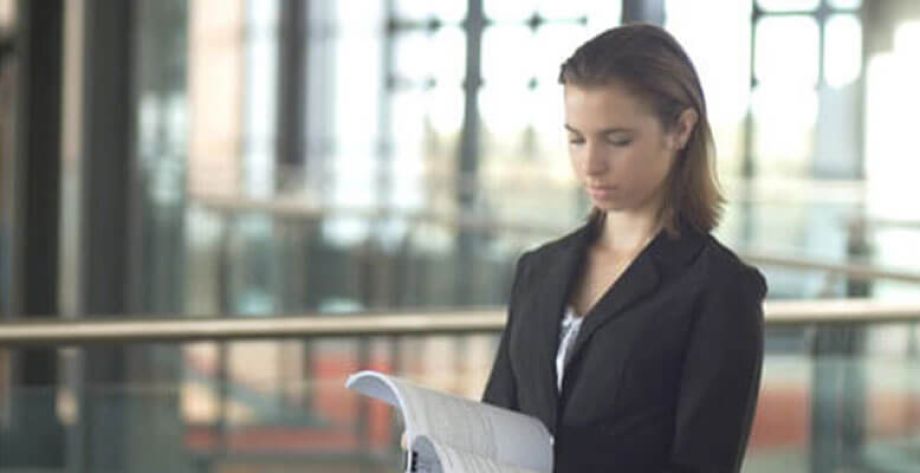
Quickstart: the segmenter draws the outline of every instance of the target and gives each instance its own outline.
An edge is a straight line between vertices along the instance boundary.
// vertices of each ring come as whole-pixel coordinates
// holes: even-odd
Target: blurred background
[[[920,2],[913,0],[301,0],[0,0],[0,472],[398,472],[400,419],[388,408],[344,390],[347,374],[365,367],[390,372],[432,387],[478,399],[494,355],[514,263],[522,251],[567,232],[584,220],[589,206],[572,177],[566,150],[558,67],[577,45],[604,29],[634,20],[661,24],[683,43],[702,76],[717,144],[720,178],[730,205],[715,235],[768,276],[767,351],[760,400],[744,472],[920,472],[920,205],[920,153],[914,139],[920,134]]]

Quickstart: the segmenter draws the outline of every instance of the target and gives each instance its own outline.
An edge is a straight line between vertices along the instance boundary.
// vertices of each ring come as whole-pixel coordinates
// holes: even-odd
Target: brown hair
[[[613,83],[622,84],[639,96],[652,110],[665,130],[673,129],[683,111],[689,109],[697,111],[698,119],[685,146],[679,154],[666,179],[667,193],[659,216],[665,229],[672,237],[677,236],[682,222],[708,233],[718,225],[725,200],[720,191],[715,169],[714,146],[702,88],[696,71],[689,57],[673,36],[661,28],[653,25],[637,23],[609,29],[581,45],[561,66],[558,82],[583,87],[605,86]],[[594,206],[588,218],[593,223],[601,223],[607,214]]]

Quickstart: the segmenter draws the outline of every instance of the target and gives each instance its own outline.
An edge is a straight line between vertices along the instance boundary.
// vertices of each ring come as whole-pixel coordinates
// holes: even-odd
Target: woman
[[[763,351],[762,301],[767,290],[763,276],[710,235],[719,220],[722,205],[711,156],[712,142],[700,81],[686,53],[666,31],[650,25],[630,25],[608,30],[579,47],[562,66],[559,79],[564,88],[565,119],[572,167],[594,206],[587,223],[569,235],[525,253],[518,262],[510,298],[508,320],[483,397],[484,402],[530,414],[542,420],[554,436],[555,471],[563,473],[604,472],[732,472],[740,469],[756,402]]]

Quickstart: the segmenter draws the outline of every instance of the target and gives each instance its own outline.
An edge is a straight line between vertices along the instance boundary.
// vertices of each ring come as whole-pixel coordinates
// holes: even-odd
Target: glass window
[[[519,0],[515,1],[499,0],[485,0],[483,6],[485,17],[493,21],[501,23],[511,22],[522,23],[536,12],[539,4],[538,0]]]
[[[16,3],[15,0],[0,0],[0,35],[4,32],[12,29],[14,22],[16,13],[15,12],[15,7]]]
[[[559,69],[563,61],[573,53],[576,47],[589,38],[585,27],[578,23],[572,22],[548,23],[536,30],[533,40],[533,48],[541,53],[535,59],[535,63],[533,69],[535,77],[540,84],[555,84],[558,80]]]
[[[354,15],[348,10],[354,7],[342,2],[336,2],[339,33],[333,46],[335,60],[333,76],[335,81],[334,92],[334,153],[332,165],[332,187],[330,194],[332,206],[350,208],[373,207],[378,203],[378,174],[381,124],[380,108],[383,97],[383,46],[380,36],[383,12],[365,6],[362,15]],[[363,225],[345,225],[341,228],[359,228]],[[363,239],[363,230],[353,236],[357,239]],[[338,234],[344,240],[350,230]]]
[[[538,6],[537,10],[543,18],[558,19],[573,19],[581,17],[587,14],[592,6],[597,7],[591,3],[597,3],[586,0],[569,0],[565,1],[553,0],[538,0]],[[620,3],[618,2],[608,2],[611,3]],[[509,4],[514,2],[505,2]]]
[[[243,45],[235,39],[241,36],[245,10],[237,3],[222,6],[221,2],[214,0],[197,0],[189,4],[189,74],[188,85],[190,128],[190,147],[188,161],[188,193],[192,196],[229,196],[237,194],[241,178],[239,152],[242,117],[242,105],[244,60]]]
[[[916,59],[920,54],[920,20],[901,24],[896,30],[893,51],[877,55],[869,62],[867,78],[866,121],[866,168],[869,194],[870,214],[881,217],[915,219],[920,219],[920,208],[915,203],[918,197],[916,177],[920,171],[920,165],[906,150],[915,150],[916,121],[912,116],[920,106],[920,94],[916,86],[920,81],[920,67]]]
[[[817,22],[811,16],[784,16],[780,17],[765,17],[755,25],[755,77],[761,82],[775,84],[782,83],[796,86],[817,84],[818,74],[818,54],[819,34]]]
[[[850,14],[835,14],[830,17],[825,26],[825,80],[832,87],[841,87],[850,83],[859,77],[861,71],[862,55],[862,26],[857,16]]]
[[[830,4],[833,8],[843,10],[851,10],[860,8],[862,5],[862,0],[830,0]]]
[[[495,21],[484,31],[482,43],[482,68],[484,83],[478,97],[481,122],[480,184],[482,188],[482,206],[492,215],[502,216],[509,221],[524,221],[556,227],[567,224],[567,219],[579,219],[582,213],[567,154],[563,124],[562,91],[557,82],[560,64],[582,43],[598,32],[618,25],[620,15],[619,2],[576,0],[565,2],[542,0],[515,2],[492,0],[485,3],[486,16]]]
[[[482,73],[485,84],[489,87],[516,88],[525,88],[529,80],[534,77],[534,59],[535,48],[533,31],[527,26],[523,24],[495,26],[488,28],[484,31],[482,41]]]
[[[443,0],[434,2],[429,0],[397,0],[395,3],[395,16],[403,20],[424,21],[432,19],[436,19],[444,23],[459,23],[464,20],[467,12],[467,0]]]
[[[716,144],[720,174],[728,179],[740,173],[743,152],[744,120],[747,113],[750,93],[751,17],[752,1],[748,0],[725,2],[721,0],[704,0],[692,2],[669,0],[666,5],[666,27],[683,45],[698,71],[706,97],[709,119]],[[703,14],[712,22],[701,22],[697,19]],[[711,24],[718,24],[720,28],[713,28]]]
[[[465,72],[465,60],[466,42],[463,30],[454,26],[442,26],[434,32],[420,29],[401,31],[393,38],[394,50],[394,71],[400,81],[407,81],[400,86],[423,87],[432,79],[439,86],[461,87]]]
[[[866,115],[865,154],[867,214],[883,220],[910,222],[920,221],[920,208],[916,204],[920,197],[916,176],[920,173],[920,162],[916,158],[916,141],[917,129],[915,111],[920,109],[920,92],[916,86],[920,81],[920,21],[901,22],[895,29],[893,49],[873,56],[867,64],[866,79]],[[914,270],[920,263],[915,228],[891,226],[877,229],[874,235],[875,263],[881,266]],[[915,296],[913,288],[890,284],[879,288],[880,297],[892,299],[912,300]]]
[[[814,88],[807,86],[793,87],[782,84],[774,85],[764,84],[753,89],[752,102],[752,111],[754,118],[754,152],[758,159],[758,172],[765,177],[777,177],[790,178],[798,176],[805,177],[808,170],[813,147],[814,131],[818,108],[818,97]]]
[[[757,5],[762,9],[768,12],[789,11],[814,11],[819,5],[821,0],[757,0]]]
[[[245,83],[245,96],[244,167],[245,194],[253,197],[266,198],[273,194],[275,185],[276,134],[278,67],[278,23],[279,7],[278,0],[264,0],[257,2],[248,2],[247,7],[247,19]]]
[[[592,36],[620,24],[622,15],[622,2],[616,1],[612,2],[606,1],[592,1],[587,4],[585,10],[584,15],[587,20],[587,34]],[[557,3],[568,3],[554,0]]]

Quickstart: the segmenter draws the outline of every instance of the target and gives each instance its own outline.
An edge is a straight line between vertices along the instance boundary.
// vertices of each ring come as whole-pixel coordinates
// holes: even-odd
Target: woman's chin
[[[610,211],[615,211],[622,210],[622,206],[616,201],[592,199],[593,206],[598,209],[605,212]]]

